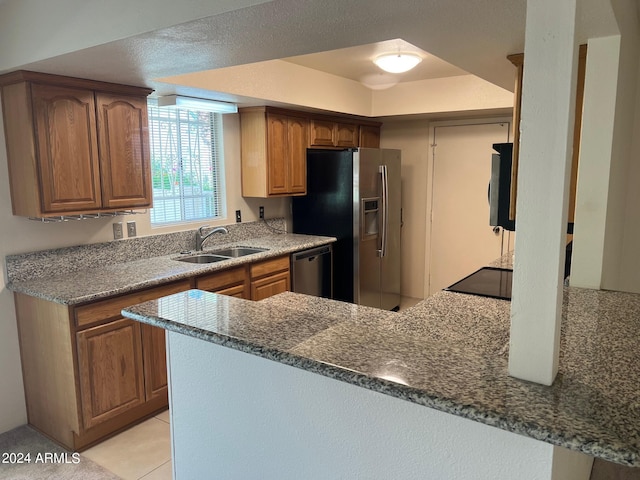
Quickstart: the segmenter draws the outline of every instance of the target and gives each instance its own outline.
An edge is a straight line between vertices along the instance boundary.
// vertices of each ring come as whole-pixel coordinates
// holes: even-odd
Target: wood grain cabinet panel
[[[5,130],[13,215],[40,217],[91,213],[122,209],[150,207],[152,203],[150,161],[146,97],[150,93],[150,89],[23,71],[0,75],[0,83]]]
[[[288,165],[288,185],[289,191],[293,194],[306,194],[306,162],[307,136],[308,124],[307,120],[296,117],[290,117],[288,120],[288,156],[289,160]]]
[[[251,300],[258,301],[283,292],[289,291],[291,287],[290,270],[290,260],[288,256],[284,256],[255,263],[250,266],[251,292]]]
[[[277,115],[268,115],[267,119],[268,177],[268,195],[276,195],[289,194],[288,169],[289,158],[288,151],[288,120],[286,117]]]
[[[147,104],[145,98],[129,97],[100,93],[96,95],[98,132],[101,155],[102,189],[103,205],[108,208],[130,208],[134,206],[145,207],[152,205],[152,194],[150,182],[150,155],[148,134],[146,134],[148,122],[147,115]]]
[[[315,147],[320,147],[327,146],[331,147],[335,146],[334,133],[335,122],[317,119],[311,119],[310,126],[311,135],[310,146]]]
[[[168,403],[168,382],[166,356],[166,349],[165,330],[161,328],[146,324],[140,324],[143,350],[143,366],[145,390],[145,399],[148,400],[156,398],[161,398]]]
[[[242,298],[249,299],[250,295],[248,284],[248,278],[247,271],[245,267],[232,268],[234,269],[225,270],[201,277],[196,278],[196,288],[210,292]]]
[[[116,417],[126,410],[141,405],[145,402],[143,363],[142,358],[142,343],[139,323],[132,320],[124,319],[87,329],[77,333],[78,359],[83,425],[88,429],[110,418]]]
[[[251,300],[258,301],[277,294],[285,292],[290,290],[290,273],[287,271],[264,277],[257,280],[252,280],[251,285]]]
[[[99,158],[96,133],[95,104],[93,92],[85,90],[35,84],[31,88],[35,122],[37,150],[39,154],[39,182],[41,195],[42,211],[46,213],[57,213],[69,211],[97,209],[101,207]]]
[[[310,146],[315,147],[336,147],[353,148],[359,146],[359,125],[351,123],[341,123],[336,121],[312,118],[310,125],[311,137],[310,142]]]
[[[359,131],[359,146],[367,148],[380,148],[380,126],[375,126],[361,125]]]
[[[354,148],[359,146],[359,129],[358,125],[340,123],[336,123],[335,128],[335,146],[341,147],[345,147]]]
[[[240,110],[242,183],[242,195],[246,197],[269,197],[291,195],[301,195],[306,193],[306,149],[308,145],[308,119],[303,116],[280,114],[264,107],[253,107]]]

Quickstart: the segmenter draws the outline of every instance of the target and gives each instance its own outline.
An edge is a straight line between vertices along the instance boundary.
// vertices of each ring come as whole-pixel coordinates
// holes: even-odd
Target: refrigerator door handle
[[[379,165],[379,171],[381,175],[382,185],[382,223],[381,246],[379,253],[379,257],[385,257],[387,249],[388,229],[388,173],[386,165]]]

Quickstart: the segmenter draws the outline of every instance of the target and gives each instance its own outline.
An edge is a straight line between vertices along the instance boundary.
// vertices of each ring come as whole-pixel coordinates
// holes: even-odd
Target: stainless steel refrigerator
[[[333,282],[335,299],[388,310],[399,309],[400,298],[401,178],[400,174],[401,150],[361,148],[335,151],[321,150],[307,150],[307,195],[292,198],[293,232],[298,233],[334,236],[339,240],[334,244],[333,259]]]

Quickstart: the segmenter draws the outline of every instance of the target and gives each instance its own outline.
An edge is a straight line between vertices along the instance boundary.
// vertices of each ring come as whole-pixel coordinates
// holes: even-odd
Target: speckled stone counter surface
[[[565,288],[560,371],[554,385],[547,387],[509,377],[507,373],[510,302],[443,291],[400,314],[292,293],[284,293],[260,302],[252,302],[193,290],[127,308],[123,312],[127,317],[310,371],[412,402],[621,464],[640,466],[640,356],[636,347],[640,333],[640,295]]]
[[[111,264],[105,260],[104,266],[95,266],[95,258],[86,259],[92,255],[90,245],[76,249],[65,249],[61,261],[48,253],[38,259],[38,254],[7,257],[7,263],[21,261],[24,270],[17,269],[19,274],[6,286],[11,290],[58,303],[71,305],[104,298],[195,276],[214,272],[251,262],[255,262],[305,249],[332,243],[336,239],[329,237],[263,232],[262,236],[242,239],[243,235],[231,236],[231,228],[229,235],[219,234],[214,235],[216,242],[207,243],[203,253],[214,250],[231,246],[267,247],[268,251],[208,264],[200,264],[188,263],[175,260],[185,247],[178,242],[161,248],[170,248],[173,253],[159,256],[147,256],[130,252],[119,257],[119,262]],[[48,263],[62,262],[57,274],[52,272]],[[32,271],[32,276],[39,272],[39,276],[23,278],[23,270]],[[151,245],[158,244],[159,240],[149,236],[147,243]],[[147,254],[164,250],[149,250],[148,245],[144,250]],[[104,253],[96,256],[102,257]]]

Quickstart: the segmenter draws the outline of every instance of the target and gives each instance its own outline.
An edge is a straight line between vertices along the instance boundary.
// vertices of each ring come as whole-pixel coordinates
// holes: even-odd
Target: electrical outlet
[[[136,225],[135,221],[128,221],[127,224],[127,233],[128,237],[135,237],[136,235]]]
[[[260,219],[264,219],[264,206],[260,206],[259,209],[259,217]]]
[[[240,223],[241,221],[241,210],[236,210],[236,223]]]
[[[122,239],[123,237],[123,227],[122,222],[116,222],[112,224],[113,230],[113,236],[114,240]]]

